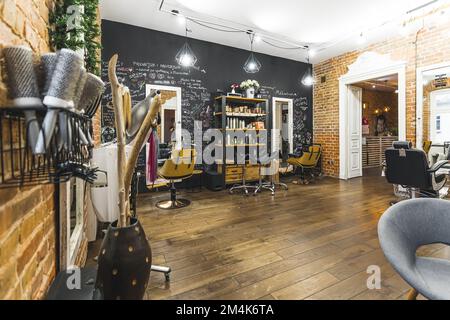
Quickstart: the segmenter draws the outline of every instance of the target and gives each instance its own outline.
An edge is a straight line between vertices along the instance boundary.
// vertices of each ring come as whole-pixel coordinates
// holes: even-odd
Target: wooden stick
[[[122,87],[119,82],[116,73],[116,68],[118,57],[117,53],[109,60],[108,70],[108,74],[111,85],[113,108],[114,106],[115,122],[117,138],[118,156],[117,162],[118,178],[118,195],[119,217],[117,227],[125,227],[127,224],[127,212],[128,203],[124,177],[124,171],[126,167],[125,144],[125,134],[124,125],[123,108]]]
[[[408,294],[407,299],[408,300],[417,300],[418,294],[419,294],[417,290],[413,289],[411,289]]]
[[[135,169],[139,155],[148,133],[151,129],[157,115],[160,110],[161,106],[161,97],[157,94],[152,100],[150,105],[149,110],[138,132],[132,149],[128,158],[124,180],[125,182],[125,190],[128,194],[130,191],[133,173]]]

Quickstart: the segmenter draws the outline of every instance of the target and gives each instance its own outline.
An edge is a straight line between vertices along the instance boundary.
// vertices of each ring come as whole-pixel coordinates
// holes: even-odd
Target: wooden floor
[[[289,184],[289,191],[279,191],[274,198],[268,193],[252,197],[205,191],[193,194],[181,192],[181,196],[193,200],[190,207],[176,211],[163,211],[155,208],[155,202],[168,197],[166,193],[140,195],[138,202],[139,217],[150,240],[153,253],[153,264],[166,264],[172,267],[171,284],[165,283],[163,275],[153,272],[146,297],[150,299],[362,299],[405,299],[408,288],[386,261],[379,247],[377,235],[377,222],[394,198],[392,186],[388,185],[383,177],[373,176],[345,182],[326,177],[309,186]],[[382,273],[382,290],[368,290],[366,283],[368,276],[366,269],[372,265],[380,266]],[[421,248],[421,254],[449,258],[450,250],[442,244]]]

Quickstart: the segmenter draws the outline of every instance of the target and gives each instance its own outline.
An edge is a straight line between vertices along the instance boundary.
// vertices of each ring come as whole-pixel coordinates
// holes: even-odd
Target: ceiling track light
[[[177,19],[180,24],[185,24],[186,22],[186,17],[181,14],[180,13],[178,10],[171,10],[171,12]]]
[[[217,31],[228,32],[244,33],[248,33],[248,30],[238,26],[231,25],[227,25],[223,23],[219,22],[214,22],[209,20],[196,17],[188,15],[182,15],[179,11],[175,9],[171,10],[165,8],[165,0],[161,0],[158,9],[159,11],[164,13],[169,14],[176,16],[181,16],[188,20],[201,26],[207,28],[212,29]],[[269,40],[288,45],[293,47],[285,49],[306,49],[308,46],[301,44],[281,38],[272,36],[269,34],[263,34],[260,32],[256,35],[255,31],[250,31],[257,36],[255,40],[257,43],[258,40],[263,41],[267,44],[276,47],[276,46],[269,42]]]
[[[251,52],[248,58],[244,64],[243,68],[246,73],[253,74],[259,72],[262,66],[260,62],[256,57],[253,51],[253,44],[255,36],[255,35],[252,30],[248,30],[247,33],[248,33],[250,38],[250,42]]]
[[[195,66],[196,63],[198,59],[194,53],[188,42],[188,32],[190,31],[187,26],[187,21],[186,19],[185,26],[185,42],[178,52],[175,57],[177,64],[183,67],[188,68]]]

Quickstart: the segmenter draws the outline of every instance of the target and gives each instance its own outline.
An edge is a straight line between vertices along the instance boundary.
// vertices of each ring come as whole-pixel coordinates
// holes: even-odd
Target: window
[[[441,90],[436,90],[431,93],[430,116],[430,132],[429,136],[434,145],[439,145],[445,143],[446,141],[450,141],[450,89],[445,89]]]

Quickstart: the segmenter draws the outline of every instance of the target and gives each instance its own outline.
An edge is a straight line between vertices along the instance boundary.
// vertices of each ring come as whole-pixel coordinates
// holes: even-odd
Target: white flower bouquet
[[[256,90],[260,88],[260,84],[255,80],[245,80],[247,81],[243,81],[240,85],[240,87],[242,90],[246,90],[252,88]]]

